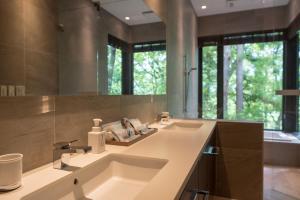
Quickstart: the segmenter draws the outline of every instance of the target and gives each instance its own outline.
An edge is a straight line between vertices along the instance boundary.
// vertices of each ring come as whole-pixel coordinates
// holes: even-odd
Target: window
[[[268,32],[266,33],[251,33],[244,35],[221,36],[200,38],[199,45],[201,49],[202,73],[201,85],[202,85],[199,105],[202,105],[202,118],[211,119],[215,119],[219,116],[229,120],[246,120],[264,122],[265,129],[276,130],[283,130],[283,97],[276,95],[276,90],[281,90],[283,86],[284,48],[283,42],[287,36],[282,32]]]
[[[114,47],[110,45],[107,46],[108,50],[108,94],[111,95],[121,95],[122,93],[122,50],[119,48]]]
[[[165,43],[153,43],[151,44],[142,44],[134,45],[133,67],[134,71],[133,75],[134,81],[134,94],[139,95],[148,95],[150,94],[155,95],[166,94],[166,58]]]
[[[225,119],[236,120],[251,120],[264,122],[265,126],[265,129],[280,130],[282,129],[282,97],[275,95],[276,90],[282,89],[283,77],[283,42],[268,42],[266,43],[240,44],[238,45],[228,45],[224,46],[224,107],[223,105]]]
[[[216,119],[217,117],[217,46],[206,46],[208,47],[203,47],[202,52],[202,118],[209,119]]]

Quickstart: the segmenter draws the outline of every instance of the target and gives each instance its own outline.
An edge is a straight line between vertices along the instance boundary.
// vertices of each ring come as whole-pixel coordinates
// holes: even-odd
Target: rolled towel
[[[142,126],[142,124],[140,120],[138,119],[131,119],[128,121],[130,121],[133,127],[137,130],[138,127]]]

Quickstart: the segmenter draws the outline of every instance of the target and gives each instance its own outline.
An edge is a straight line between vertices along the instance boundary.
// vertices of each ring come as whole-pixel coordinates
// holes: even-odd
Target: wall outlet
[[[8,89],[6,85],[1,85],[0,88],[0,96],[8,96]]]

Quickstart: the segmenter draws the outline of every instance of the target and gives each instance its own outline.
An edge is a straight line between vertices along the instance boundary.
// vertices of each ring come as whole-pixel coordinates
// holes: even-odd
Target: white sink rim
[[[203,123],[198,121],[176,121],[178,122],[174,122],[164,127],[163,129],[168,130],[196,130],[200,129],[203,125]]]
[[[111,153],[88,165],[64,177],[29,194],[23,197],[22,200],[35,200],[45,196],[50,195],[49,199],[53,199],[53,197],[61,196],[57,199],[63,198],[72,192],[77,193],[72,190],[76,190],[76,187],[80,187],[80,193],[83,193],[84,196],[80,196],[79,198],[85,198],[92,193],[91,190],[95,190],[101,187],[106,183],[104,182],[119,176],[114,176],[114,174],[105,174],[107,169],[115,162],[118,164],[118,162],[130,168],[132,166],[133,170],[140,168],[145,171],[149,171],[150,174],[145,176],[141,178],[141,181],[144,185],[145,188],[147,185],[161,170],[167,164],[168,160],[166,159],[155,158],[125,154],[121,154]],[[92,179],[94,179],[100,175],[110,177],[106,180],[101,180],[101,184],[96,186],[92,184],[96,182]],[[96,176],[89,179],[83,176],[86,174],[90,175],[93,174],[92,171],[87,171],[93,169],[102,171],[99,173],[95,173]],[[65,192],[61,192],[60,185],[62,185],[68,188]],[[73,180],[78,179],[80,184],[77,186],[73,184]],[[59,190],[58,194],[51,194],[52,191],[56,191]],[[100,170],[104,167],[105,171]],[[66,181],[68,184],[63,185]],[[109,167],[104,165],[109,164]],[[91,186],[84,186],[88,184]],[[135,182],[134,177],[132,180]],[[138,183],[140,180],[135,181]],[[83,180],[87,179],[88,181]],[[111,166],[114,168],[115,166]],[[76,198],[78,198],[75,194]],[[46,199],[48,200],[48,196]]]

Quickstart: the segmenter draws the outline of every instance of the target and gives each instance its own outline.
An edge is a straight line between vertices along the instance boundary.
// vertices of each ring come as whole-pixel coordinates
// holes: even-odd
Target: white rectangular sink
[[[175,122],[163,128],[163,129],[170,130],[178,130],[189,131],[193,131],[199,129],[203,124],[201,122],[195,121],[178,121],[180,122]]]
[[[130,200],[135,198],[151,180],[165,165],[169,161],[162,159],[157,159],[127,155],[117,154],[109,154],[94,163],[71,174],[45,187],[22,198],[22,200],[102,200],[119,200],[123,199]]]

